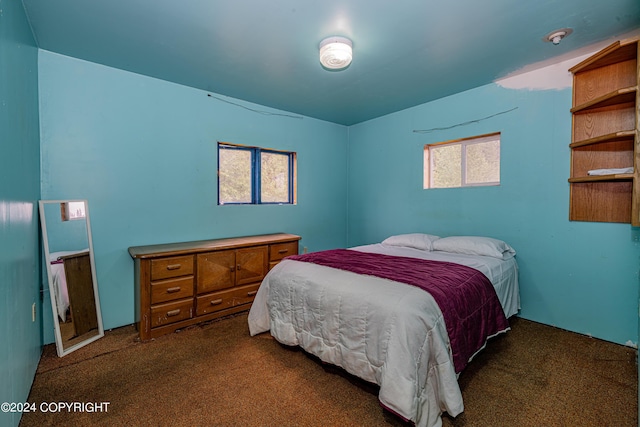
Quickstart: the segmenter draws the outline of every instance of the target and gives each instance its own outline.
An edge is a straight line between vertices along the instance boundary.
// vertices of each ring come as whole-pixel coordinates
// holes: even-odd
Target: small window
[[[500,185],[500,133],[424,145],[424,189]]]
[[[218,143],[218,204],[295,204],[295,187],[296,153],[225,143]]]
[[[77,220],[86,218],[85,205],[83,201],[78,202],[64,202],[60,204],[61,216],[62,221]]]

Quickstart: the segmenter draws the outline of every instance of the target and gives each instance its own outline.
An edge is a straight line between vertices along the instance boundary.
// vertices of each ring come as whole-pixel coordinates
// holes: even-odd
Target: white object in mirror
[[[87,200],[40,200],[39,207],[44,250],[53,316],[57,353],[61,357],[86,345],[104,336],[104,332],[100,307],[89,215]]]

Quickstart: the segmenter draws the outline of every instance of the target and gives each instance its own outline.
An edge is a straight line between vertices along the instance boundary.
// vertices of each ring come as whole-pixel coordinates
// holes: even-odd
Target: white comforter
[[[384,406],[419,426],[441,426],[441,415],[444,410],[454,417],[462,412],[464,408],[449,346],[449,340],[441,311],[430,294],[416,287],[371,276],[366,276],[309,263],[285,259],[271,270],[262,283],[249,314],[249,326],[251,335],[269,331],[280,343],[300,347],[324,361],[341,367],[350,373],[380,386],[379,399]],[[378,244],[352,248],[363,251],[446,261],[467,265],[483,272],[493,283],[507,317],[516,313],[519,307],[516,259],[504,261],[495,258],[422,251]]]

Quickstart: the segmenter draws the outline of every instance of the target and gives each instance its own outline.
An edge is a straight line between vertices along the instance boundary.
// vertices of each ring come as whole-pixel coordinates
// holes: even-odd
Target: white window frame
[[[453,188],[495,186],[500,185],[500,179],[496,181],[477,183],[466,183],[466,147],[472,145],[489,142],[498,141],[501,150],[501,132],[494,133],[434,143],[425,144],[423,154],[424,158],[423,169],[424,174],[423,181],[423,189],[438,189]],[[445,145],[450,146],[457,145],[461,145],[461,182],[460,186],[448,187],[435,187],[433,181],[433,175],[432,171],[434,167],[433,162],[433,156],[431,156],[431,148],[441,147]],[[499,163],[498,168],[498,173],[500,174],[501,165]]]

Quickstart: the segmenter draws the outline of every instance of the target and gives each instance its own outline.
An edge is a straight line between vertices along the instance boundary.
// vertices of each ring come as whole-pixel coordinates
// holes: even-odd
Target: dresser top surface
[[[229,249],[266,244],[273,244],[291,242],[301,240],[300,236],[284,233],[270,234],[216,239],[186,242],[171,243],[129,247],[128,250],[131,257],[135,259],[143,259],[193,253],[205,252],[215,250]]]

